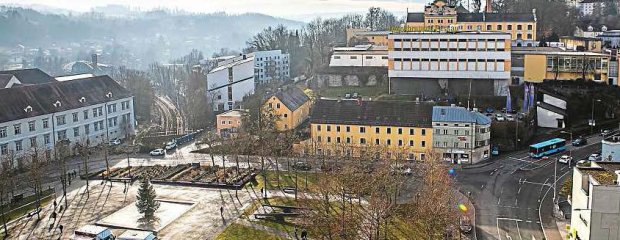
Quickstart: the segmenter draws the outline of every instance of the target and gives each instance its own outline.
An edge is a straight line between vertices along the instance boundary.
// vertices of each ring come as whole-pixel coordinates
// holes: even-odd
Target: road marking
[[[517,194],[520,194],[520,192],[522,188],[521,185],[518,190]]]
[[[501,240],[501,237],[499,225],[499,218],[496,218],[497,231],[498,235],[498,239]]]
[[[515,206],[518,206],[518,198],[515,198]]]
[[[522,240],[522,238],[519,227],[518,222],[517,220],[516,225],[517,227],[517,231],[519,235],[520,240]]]
[[[498,217],[496,218],[498,221],[501,220],[514,221],[521,222],[524,220],[520,219],[513,218],[503,217]]]

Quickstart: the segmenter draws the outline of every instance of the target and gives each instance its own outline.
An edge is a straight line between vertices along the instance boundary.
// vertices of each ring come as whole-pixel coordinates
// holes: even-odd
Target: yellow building
[[[310,98],[300,89],[296,87],[290,87],[284,90],[279,90],[273,94],[265,101],[265,106],[273,110],[273,113],[280,117],[276,122],[276,129],[279,131],[284,131],[294,129],[308,119],[310,111],[311,104]]]
[[[584,51],[595,52],[602,53],[602,40],[597,38],[580,37],[570,36],[564,36],[560,38],[560,42],[564,43],[566,48],[578,51]]]
[[[573,80],[582,79],[585,74],[585,79],[598,82],[603,82],[607,83],[608,79],[608,70],[609,57],[603,54],[587,52],[531,52],[524,55],[524,80],[531,82],[541,82],[545,80]]]
[[[306,151],[310,151],[320,155],[348,156],[357,157],[373,152],[387,154],[383,157],[413,160],[423,160],[432,148],[432,106],[411,102],[369,101],[355,100],[329,100],[321,99],[316,102],[310,119],[311,129],[311,139],[305,142]]]
[[[388,46],[388,34],[390,34],[390,31],[371,31],[364,29],[356,29],[350,28],[346,30],[347,44],[352,46],[362,44],[371,44],[377,46]]]
[[[407,13],[407,19],[404,31],[410,32],[413,31],[425,31],[429,29],[439,29],[457,31],[498,31],[511,34],[511,38],[514,46],[537,46],[536,24],[537,20],[535,13],[493,13],[491,8],[486,10],[489,12],[471,13],[462,7],[451,6],[442,0],[435,0],[434,2],[426,6],[424,12],[420,13]]]

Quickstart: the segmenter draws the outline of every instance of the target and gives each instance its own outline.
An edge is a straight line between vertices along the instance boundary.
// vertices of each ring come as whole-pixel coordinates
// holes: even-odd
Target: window
[[[6,138],[7,136],[7,128],[5,127],[0,127],[0,138]]]
[[[46,118],[42,120],[43,122],[43,127],[44,129],[49,128],[49,120],[50,119]]]
[[[77,122],[78,120],[78,114],[79,113],[76,112],[72,113],[72,118],[73,122]]]
[[[470,131],[469,133],[469,130],[465,130],[464,133],[465,131],[465,135],[469,135]]]
[[[459,135],[459,131],[458,130],[454,130],[454,135]]]
[[[332,58],[337,59],[341,59],[341,56],[335,56]]]
[[[412,147],[414,146],[414,141],[412,140],[409,141],[409,146]]]
[[[14,134],[16,135],[21,134],[21,124],[15,124],[14,127]]]
[[[448,135],[448,130],[446,129],[443,130],[443,135]]]
[[[375,133],[378,134],[380,133],[380,128],[378,127],[375,128]]]
[[[319,131],[320,133],[321,129],[321,125],[317,125],[317,131]]]
[[[44,134],[43,139],[44,137],[44,142],[46,145],[51,143],[50,138],[50,134]]]
[[[90,125],[84,125],[84,133],[87,137],[88,134],[90,134]]]
[[[389,147],[391,144],[391,139],[387,139],[386,142],[386,143]]]
[[[398,146],[403,146],[403,140],[398,140]]]
[[[341,143],[341,138],[339,137],[337,137],[336,140],[337,143]]]
[[[366,144],[366,139],[364,138],[360,138],[360,144]]]
[[[532,25],[528,25],[527,28],[527,30],[533,30],[533,26]]]
[[[465,143],[464,146],[465,144],[465,148],[469,148],[469,143]]]
[[[504,30],[501,28],[504,26],[500,25],[497,25],[496,27],[498,31]]]
[[[507,25],[507,30],[512,30],[512,25]]]
[[[421,135],[424,136],[426,135],[426,129],[422,129],[421,131]]]
[[[336,126],[336,132],[340,132],[341,128],[340,130],[340,126]]]
[[[522,25],[518,24],[520,25],[517,25],[517,30],[520,30],[518,31],[522,30]]]
[[[359,130],[360,133],[365,133],[365,127],[360,127]]]
[[[73,127],[73,135],[74,137],[78,137],[79,135],[79,127],[75,127],[74,129]]]
[[[350,132],[350,126],[346,126],[346,132]]]
[[[21,151],[23,150],[22,141],[23,140],[17,140],[19,141],[15,141],[15,150],[17,151]]]
[[[532,34],[527,34],[527,39],[532,39]]]
[[[57,132],[58,138],[58,140],[63,140],[67,139],[66,132],[66,130],[62,130]]]
[[[59,115],[61,116],[56,116],[57,120],[56,118],[57,122],[56,125],[58,125],[58,126],[66,124],[65,117],[65,115]]]
[[[85,109],[83,112],[83,119],[85,120],[89,118],[88,113],[87,109],[86,111]]]
[[[327,142],[330,143],[331,141],[331,137],[327,137]]]
[[[453,145],[454,148],[458,148],[459,147],[459,143],[458,142],[454,142]]]
[[[426,146],[426,142],[425,141],[421,141],[421,147],[425,147]]]
[[[349,137],[346,138],[346,143],[349,144],[351,143],[351,138]]]
[[[7,155],[8,153],[8,144],[4,144],[0,145],[0,155]]]
[[[281,108],[280,107],[280,103],[277,103],[276,106],[277,109]]]
[[[447,142],[443,142],[443,147],[447,147],[448,146]]]
[[[518,33],[520,34],[517,34],[517,39],[522,39],[522,34]]]
[[[391,129],[389,126],[387,129],[386,127],[386,132],[387,134],[391,134]]]
[[[398,128],[398,134],[401,135],[402,133],[402,128]]]
[[[412,128],[413,129],[409,129],[409,135],[414,135],[414,129]]]
[[[380,144],[380,140],[379,139],[375,139],[375,144],[378,145]]]
[[[331,127],[329,124],[327,127],[327,132],[330,132],[331,131]]]
[[[29,131],[31,132],[36,130],[35,123],[35,121],[30,121],[29,123],[28,121]]]
[[[287,118],[287,114],[285,113],[283,117],[286,118]]]
[[[491,25],[487,25],[486,28],[487,31],[491,31],[492,30],[492,26]]]
[[[350,56],[350,59],[357,59],[357,56]]]
[[[35,148],[37,147],[37,143],[36,139],[37,141],[36,137],[31,137],[30,140],[30,146],[31,148]]]

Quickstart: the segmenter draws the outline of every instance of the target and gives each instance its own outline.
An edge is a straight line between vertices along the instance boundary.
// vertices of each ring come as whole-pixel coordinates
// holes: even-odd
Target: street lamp
[[[594,113],[595,102],[601,102],[601,99],[593,99],[592,102],[591,114],[591,118],[589,124],[591,128],[591,134],[593,134],[593,127],[595,126]]]

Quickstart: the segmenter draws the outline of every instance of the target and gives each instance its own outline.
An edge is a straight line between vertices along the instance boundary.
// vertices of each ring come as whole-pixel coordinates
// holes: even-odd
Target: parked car
[[[346,93],[344,97],[346,99],[350,99],[351,98],[351,94],[350,93]]]
[[[517,118],[520,120],[524,119],[525,115],[522,113],[517,113]]]
[[[509,114],[506,114],[506,120],[508,121],[512,121],[510,122],[515,121],[515,117],[514,119],[513,115]]]
[[[604,137],[606,137],[612,134],[613,133],[609,130],[603,130],[600,135]]]
[[[307,171],[311,170],[311,166],[304,162],[297,162],[293,164],[293,168],[300,171]]]
[[[496,121],[501,122],[505,121],[505,119],[503,115],[498,113],[498,114],[495,115],[495,117]]]
[[[567,164],[572,161],[572,157],[567,155],[562,155],[558,160],[559,163],[562,163]]]
[[[116,138],[109,141],[109,143],[110,146],[116,146],[121,144],[123,142],[120,139]]]
[[[601,155],[597,153],[595,153],[591,154],[588,158],[588,161],[600,161],[602,160],[602,156]]]
[[[176,141],[171,141],[167,143],[166,142],[165,149],[167,150],[171,150],[177,147]]]
[[[359,96],[360,95],[356,92],[354,92],[352,96],[352,98],[358,98]]]
[[[155,149],[150,152],[149,154],[152,156],[160,156],[165,155],[165,150],[160,148],[159,149]]]
[[[587,139],[583,137],[579,137],[579,138],[573,140],[572,145],[575,146],[582,146],[587,144]]]
[[[485,109],[486,113],[494,113],[495,110],[491,107],[488,107]]]

